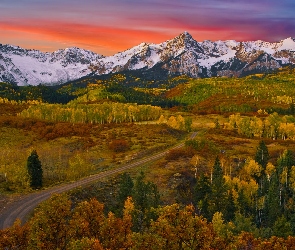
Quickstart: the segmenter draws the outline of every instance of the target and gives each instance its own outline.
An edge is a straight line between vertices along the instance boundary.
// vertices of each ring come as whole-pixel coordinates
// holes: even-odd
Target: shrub
[[[123,152],[127,151],[130,147],[129,143],[127,143],[129,142],[123,139],[115,139],[113,140],[109,143],[109,149],[113,151],[118,153],[119,152]]]

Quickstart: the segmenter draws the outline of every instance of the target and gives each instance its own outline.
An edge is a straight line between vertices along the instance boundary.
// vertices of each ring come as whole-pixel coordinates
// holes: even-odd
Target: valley
[[[6,235],[17,235],[26,241],[27,233],[37,232],[34,228],[41,223],[47,226],[51,223],[45,215],[49,210],[64,207],[60,214],[66,211],[70,222],[63,222],[66,229],[53,229],[57,236],[68,230],[72,232],[80,219],[88,223],[86,218],[77,215],[80,206],[92,206],[95,210],[103,206],[102,223],[102,228],[111,227],[110,221],[114,219],[119,223],[129,218],[129,240],[141,247],[154,232],[160,241],[166,238],[158,230],[165,216],[175,216],[175,209],[191,223],[202,223],[202,228],[208,230],[207,244],[223,244],[224,248],[241,244],[242,239],[247,239],[257,246],[280,240],[282,245],[292,245],[294,210],[293,206],[295,162],[293,149],[295,144],[294,95],[295,72],[293,67],[284,67],[270,73],[256,74],[238,78],[232,77],[192,78],[188,76],[179,76],[153,80],[137,72],[115,73],[103,76],[89,76],[60,85],[17,86],[10,83],[0,83],[0,160],[0,183],[1,199],[17,201],[21,197],[27,197],[29,203],[8,203],[18,207],[12,220],[5,222],[1,219],[4,227],[9,226],[16,217],[29,221],[22,226],[19,222],[0,232]],[[37,190],[31,186],[27,168],[28,157],[33,150],[37,152],[43,170],[42,186]],[[105,247],[109,246],[103,235],[91,234],[95,239],[99,239]],[[1,218],[8,218],[8,208],[1,210]],[[47,199],[36,208],[34,213],[29,213],[38,202]],[[77,232],[70,237],[76,240],[82,239]],[[128,205],[133,212],[131,217],[127,216]],[[75,244],[61,240],[58,244]],[[67,194],[54,195],[50,198],[50,194],[63,192]],[[38,242],[42,242],[42,236],[38,234]],[[62,219],[56,214],[51,218]],[[212,235],[216,240],[209,240]]]

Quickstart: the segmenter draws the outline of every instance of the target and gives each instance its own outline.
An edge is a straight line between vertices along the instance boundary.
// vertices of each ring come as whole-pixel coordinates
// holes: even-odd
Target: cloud
[[[295,5],[294,0],[283,0],[279,1],[269,0],[249,0],[245,1],[239,0],[209,0],[205,1],[187,0],[123,0],[110,0],[106,1],[86,0],[53,0],[49,1],[37,0],[30,0],[14,1],[2,0],[0,4],[0,23],[1,41],[11,41],[16,45],[25,39],[29,44],[30,37],[34,37],[32,44],[36,45],[36,39],[40,42],[40,49],[45,42],[47,48],[56,49],[60,46],[82,46],[100,53],[108,55],[121,51],[143,42],[151,42],[158,43],[174,37],[185,30],[191,33],[196,40],[200,41],[209,39],[214,40],[234,39],[239,41],[246,40],[260,40],[276,41],[291,36],[295,37],[295,21],[294,17]]]
[[[121,51],[133,46],[137,45],[143,41],[148,37],[148,40],[165,40],[169,38],[162,34],[154,31],[144,30],[137,30],[95,25],[70,23],[54,21],[43,22],[41,26],[35,24],[39,22],[31,20],[30,22],[16,23],[15,24],[11,23],[0,22],[0,30],[5,31],[13,31],[20,34],[23,38],[27,38],[33,35],[38,35],[56,42],[65,46],[72,46],[87,45],[87,48],[100,53],[107,55],[113,54],[119,51]],[[58,48],[51,48],[54,50]]]

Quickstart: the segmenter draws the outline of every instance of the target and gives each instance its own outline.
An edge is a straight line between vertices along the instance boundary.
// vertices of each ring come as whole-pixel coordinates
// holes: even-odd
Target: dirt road
[[[58,186],[27,195],[7,205],[2,211],[0,215],[0,229],[4,229],[8,227],[12,226],[16,219],[19,218],[23,222],[25,222],[38,204],[47,199],[53,194],[65,192],[78,187],[87,185],[106,177],[122,172],[127,170],[159,159],[166,155],[169,151],[169,150],[183,147],[185,143],[181,143],[176,146],[160,153],[150,156],[129,164],[124,165],[115,169],[106,171],[101,173],[90,176],[79,180],[75,182]],[[196,136],[196,132],[193,132],[190,137],[191,140]]]

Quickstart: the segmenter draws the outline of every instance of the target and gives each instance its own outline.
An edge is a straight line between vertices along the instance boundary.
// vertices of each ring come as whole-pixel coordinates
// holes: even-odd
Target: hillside
[[[269,74],[255,74],[240,78],[216,77],[205,79],[197,79],[184,76],[171,77],[166,80],[149,80],[130,73],[116,73],[102,77],[88,77],[57,86],[17,86],[7,83],[0,83],[0,188],[2,204],[20,194],[36,192],[30,184],[27,166],[28,157],[35,148],[42,164],[43,172],[43,188],[74,181],[89,175],[113,169],[162,151],[184,140],[186,146],[172,150],[162,159],[135,168],[122,175],[115,175],[87,186],[73,190],[66,196],[57,196],[40,206],[29,225],[14,227],[0,233],[12,237],[16,229],[24,243],[37,244],[46,240],[39,235],[35,243],[26,236],[34,232],[38,224],[52,229],[55,222],[49,220],[46,214],[59,204],[63,204],[71,223],[62,224],[65,230],[52,230],[58,234],[68,229],[71,234],[71,242],[59,241],[68,247],[81,244],[100,244],[106,248],[111,245],[104,235],[92,234],[86,230],[106,230],[114,227],[121,232],[124,220],[130,219],[128,226],[128,238],[135,249],[143,247],[144,243],[156,235],[158,247],[169,237],[172,247],[178,228],[173,226],[178,217],[168,223],[177,210],[181,218],[185,218],[184,231],[189,243],[195,235],[190,233],[195,224],[206,231],[207,246],[221,244],[226,249],[249,242],[256,247],[268,246],[280,242],[281,246],[291,247],[295,233],[294,204],[295,156],[294,152],[295,138],[294,98],[295,94],[295,70],[290,66]],[[90,225],[80,212],[90,206],[100,211],[102,225]],[[127,200],[132,216],[128,217],[124,209],[124,203],[129,195],[134,201]],[[186,139],[191,131],[196,131],[198,135],[192,140]],[[161,234],[161,228],[169,225],[169,231],[166,236]],[[85,230],[80,232],[80,220],[86,223]],[[0,240],[0,245],[9,243]]]

